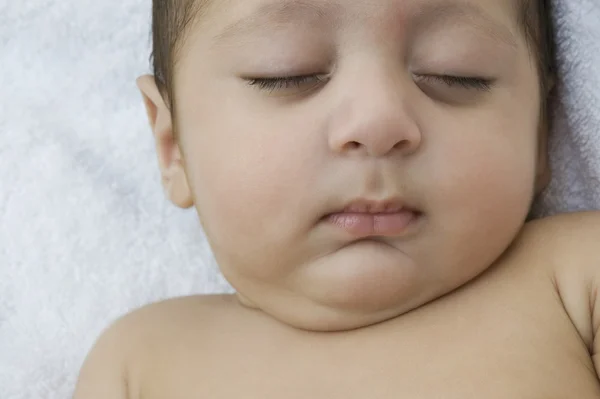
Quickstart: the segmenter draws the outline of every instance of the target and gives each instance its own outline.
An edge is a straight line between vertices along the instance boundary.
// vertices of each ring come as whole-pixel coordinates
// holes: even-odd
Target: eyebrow
[[[280,27],[301,21],[328,21],[329,25],[339,23],[343,15],[340,2],[325,2],[317,0],[286,0],[282,1],[270,2],[259,7],[246,18],[237,21],[225,27],[221,32],[214,36],[215,43],[221,43],[231,41],[258,31],[265,30],[266,25],[274,25]],[[456,0],[449,2],[434,1],[420,7],[414,15],[411,30],[416,31],[422,31],[432,26],[461,20],[483,32],[492,39],[513,49],[518,47],[517,40],[508,28],[493,18],[481,7],[475,4],[461,0]]]
[[[335,15],[341,15],[341,12],[336,12],[340,5],[335,2],[330,2],[325,5],[323,1],[309,0],[285,0],[287,1],[270,2],[259,7],[248,17],[237,21],[227,26],[218,34],[214,36],[215,42],[225,42],[258,30],[264,30],[265,26],[274,24],[280,27],[301,21],[324,21],[332,18],[337,19]]]
[[[464,1],[454,1],[452,2],[435,2],[421,7],[416,16],[413,28],[417,31],[422,31],[433,25],[448,23],[459,21],[464,21],[469,25],[476,28],[484,33],[492,39],[513,49],[518,49],[518,43],[512,32],[503,24],[497,21],[487,12],[481,7],[475,4]]]

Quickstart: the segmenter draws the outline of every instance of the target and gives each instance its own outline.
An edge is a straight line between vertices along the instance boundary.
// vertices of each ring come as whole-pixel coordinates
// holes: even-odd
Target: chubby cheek
[[[533,151],[524,148],[508,149],[490,148],[488,143],[478,146],[474,144],[471,148],[457,148],[453,151],[449,151],[444,158],[440,157],[448,167],[441,167],[436,170],[434,181],[438,182],[438,193],[435,197],[436,201],[441,201],[440,207],[446,209],[446,214],[452,217],[459,217],[471,215],[472,221],[486,225],[495,225],[488,218],[497,216],[501,219],[514,213],[521,215],[527,208],[533,188],[534,164],[533,160],[535,155]],[[480,220],[485,216],[487,220]]]
[[[187,122],[188,126],[202,126],[195,132],[188,132],[186,142],[186,164],[199,215],[219,263],[225,270],[228,264],[243,265],[247,271],[260,278],[269,279],[286,272],[279,267],[283,263],[293,263],[294,252],[301,242],[309,226],[302,226],[302,221],[311,219],[302,217],[306,207],[306,198],[310,196],[310,183],[315,175],[310,168],[316,161],[309,162],[305,154],[316,154],[309,140],[299,140],[299,134],[287,123],[242,107],[236,107],[236,118],[222,118],[222,109],[196,116]]]
[[[493,263],[513,240],[524,222],[533,196],[536,150],[534,132],[515,126],[507,126],[513,130],[492,129],[479,133],[463,133],[462,138],[454,135],[455,140],[442,140],[431,164],[432,182],[436,182],[430,196],[431,220],[434,225],[434,241],[439,250],[439,255],[446,257],[448,269],[440,273],[449,275],[449,280],[472,277]],[[492,123],[483,126],[494,127]]]

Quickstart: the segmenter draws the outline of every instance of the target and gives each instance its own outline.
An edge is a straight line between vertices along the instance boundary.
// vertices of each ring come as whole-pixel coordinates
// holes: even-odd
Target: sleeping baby
[[[221,270],[238,294],[181,298],[150,305],[119,319],[102,334],[82,367],[75,399],[343,399],[469,399],[600,399],[600,213],[578,213],[530,221],[531,204],[548,183],[547,139],[554,83],[553,50],[549,1],[533,0],[153,0],[153,75],[137,79],[155,139],[163,185],[170,200],[181,208],[195,208]]]

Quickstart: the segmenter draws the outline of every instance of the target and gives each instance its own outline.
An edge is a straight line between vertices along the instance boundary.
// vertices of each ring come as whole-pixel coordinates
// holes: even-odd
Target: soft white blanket
[[[553,181],[538,205],[539,213],[544,215],[562,212],[595,209],[600,209],[600,0],[555,0],[555,19],[557,27],[558,62],[560,78],[559,85],[559,103],[556,110],[555,126],[551,136],[550,149],[553,170]]]
[[[150,0],[3,0],[0,6],[0,399],[69,398],[82,360],[99,333],[113,318],[143,304],[173,296],[231,290],[218,273],[194,212],[177,210],[165,202],[159,183],[151,133],[147,126],[141,100],[134,85],[135,76],[148,71]],[[600,208],[600,0],[560,0],[557,4],[558,36],[562,95],[551,145],[555,178],[540,208],[542,213]]]

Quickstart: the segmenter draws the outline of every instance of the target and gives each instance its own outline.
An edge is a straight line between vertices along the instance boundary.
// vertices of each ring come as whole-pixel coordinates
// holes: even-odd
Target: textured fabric
[[[82,361],[99,334],[114,318],[140,305],[174,296],[231,290],[216,269],[215,264],[194,212],[175,210],[163,197],[152,140],[134,78],[148,71],[150,0],[19,0],[0,3],[0,399],[49,399],[70,397]],[[560,71],[564,74],[560,84],[561,99],[551,145],[555,178],[540,206],[541,213],[600,208],[600,0],[562,0],[557,3]]]
[[[581,210],[600,209],[600,0],[555,0],[555,23],[557,27],[558,66],[559,72],[558,92],[559,96],[555,114],[555,125],[550,138],[550,148],[553,179],[537,207],[538,214],[544,215]]]

